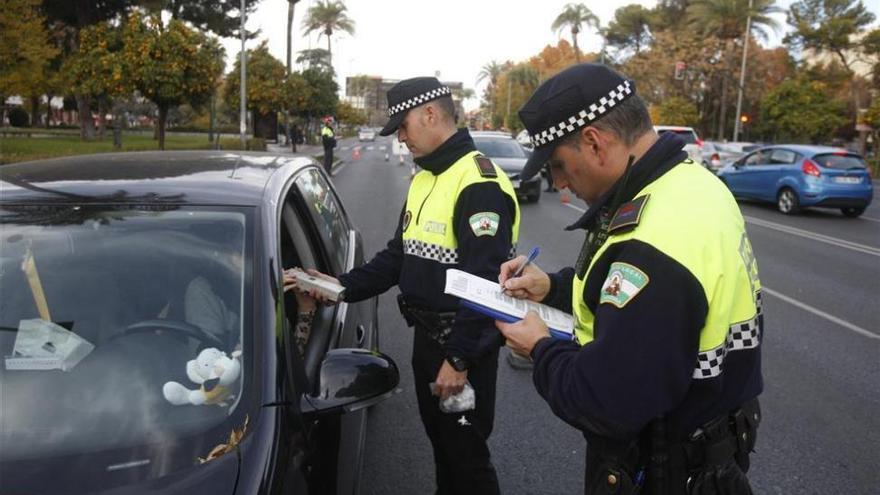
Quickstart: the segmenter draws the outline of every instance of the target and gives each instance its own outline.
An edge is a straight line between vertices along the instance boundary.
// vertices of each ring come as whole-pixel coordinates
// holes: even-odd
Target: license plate
[[[518,180],[512,180],[511,183],[514,189],[515,188],[519,188],[520,186],[520,181]]]
[[[849,184],[856,184],[861,182],[861,178],[859,177],[836,177],[835,176],[834,181],[838,183]]]

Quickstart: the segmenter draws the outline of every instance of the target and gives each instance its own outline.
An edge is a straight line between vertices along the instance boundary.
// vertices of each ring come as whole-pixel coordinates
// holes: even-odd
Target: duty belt
[[[398,304],[401,312],[409,326],[425,331],[430,338],[442,345],[449,339],[456,312],[441,312],[414,306],[406,301],[405,297],[402,294],[398,296]]]
[[[748,401],[735,411],[711,421],[699,428],[689,436],[688,440],[672,447],[669,451],[671,464],[675,467],[687,469],[693,469],[701,466],[716,465],[735,456],[738,461],[747,461],[748,455],[754,447],[756,431],[761,419],[760,407],[757,398]]]

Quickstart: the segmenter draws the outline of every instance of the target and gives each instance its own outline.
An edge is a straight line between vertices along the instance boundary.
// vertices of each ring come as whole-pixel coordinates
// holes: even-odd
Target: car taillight
[[[802,170],[804,174],[816,177],[820,177],[821,175],[820,169],[816,163],[809,159],[804,159],[802,166]]]
[[[720,157],[718,153],[716,153],[711,156],[711,160],[720,160]]]
[[[701,148],[703,147],[703,140],[699,139],[701,138],[696,138],[696,145]]]

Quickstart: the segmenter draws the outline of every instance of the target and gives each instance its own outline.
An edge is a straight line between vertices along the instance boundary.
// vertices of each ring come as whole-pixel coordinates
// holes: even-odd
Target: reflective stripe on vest
[[[327,127],[324,127],[322,130],[322,136],[331,137],[335,136],[333,130]]]
[[[453,221],[455,207],[460,192],[470,185],[485,182],[496,182],[504,193],[512,199],[515,206],[515,219],[512,228],[512,246],[515,246],[518,239],[520,212],[514,189],[506,174],[495,164],[496,177],[485,177],[481,175],[474,159],[479,153],[475,151],[463,156],[448,169],[439,175],[435,175],[428,171],[422,171],[415,176],[409,190],[406,204],[402,238],[404,246],[404,253],[422,258],[433,260],[443,264],[458,264],[458,242],[455,235]]]
[[[734,199],[721,181],[691,160],[686,160],[641,190],[635,197],[651,195],[640,216],[640,222],[633,230],[616,235],[612,232],[593,258],[583,279],[575,275],[573,283],[572,300],[576,321],[575,337],[582,346],[593,340],[594,316],[585,303],[583,295],[586,281],[596,261],[614,244],[631,240],[637,240],[649,244],[685,267],[697,280],[703,289],[708,305],[708,314],[700,335],[699,350],[693,374],[694,379],[710,378],[721,374],[724,357],[731,351],[758,347],[760,337],[759,318],[761,311],[761,287],[756,263],[740,211]],[[662,272],[649,275],[662,277]]]

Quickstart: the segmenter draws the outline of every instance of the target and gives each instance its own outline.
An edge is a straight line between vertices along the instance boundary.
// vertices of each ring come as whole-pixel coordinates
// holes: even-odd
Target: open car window
[[[0,433],[0,458],[31,458],[140,447],[161,437],[171,441],[198,437],[221,427],[251,396],[246,384],[252,373],[252,280],[251,210],[230,208],[41,205],[4,207],[0,212],[0,363],[0,415],[5,423]]]

